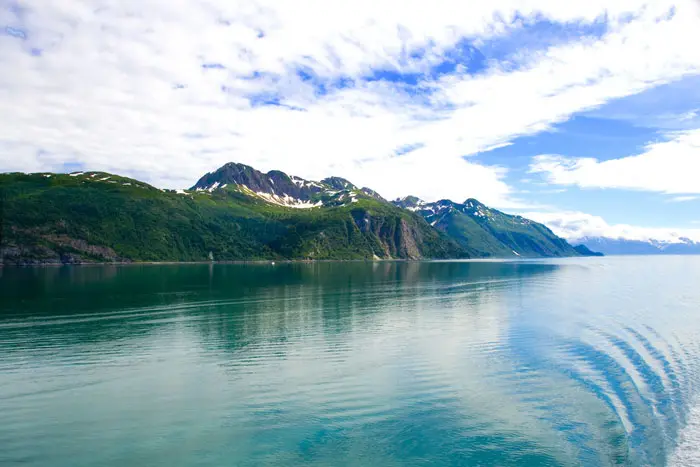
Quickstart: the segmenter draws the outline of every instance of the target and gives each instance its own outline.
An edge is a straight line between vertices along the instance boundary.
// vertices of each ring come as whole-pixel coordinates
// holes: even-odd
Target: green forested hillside
[[[466,256],[456,243],[432,228],[421,217],[370,197],[358,195],[354,202],[339,206],[298,209],[276,205],[247,194],[236,186],[225,189],[185,192],[163,191],[138,181],[104,173],[91,172],[71,175],[47,174],[0,174],[0,188],[2,199],[2,256],[5,263],[106,261],[204,261],[212,257],[216,260],[298,259],[446,258]]]

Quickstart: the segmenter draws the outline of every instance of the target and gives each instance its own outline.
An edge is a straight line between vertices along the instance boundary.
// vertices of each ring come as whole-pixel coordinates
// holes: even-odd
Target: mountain
[[[190,190],[161,190],[136,180],[100,172],[64,174],[0,174],[0,189],[2,198],[0,250],[4,263],[60,263],[104,261],[204,261],[212,257],[217,260],[308,259],[409,259],[467,257],[455,242],[429,226],[422,217],[378,200],[349,184],[310,182],[278,172],[261,173],[247,166],[228,164],[215,173],[206,175]]]
[[[340,177],[311,181],[275,170],[264,173],[244,164],[230,163],[201,177],[190,190],[162,190],[137,180],[102,172],[80,172],[69,174],[0,174],[0,255],[4,264],[154,261],[260,260],[403,259],[579,255],[572,247],[543,226],[518,216],[509,216],[470,199],[461,205],[446,200],[435,203],[426,203],[411,197],[391,203],[369,188],[360,188]]]
[[[448,200],[441,200],[430,204],[412,195],[393,201],[396,206],[420,214],[432,226],[452,238],[473,257],[540,257],[577,256],[582,254],[545,226],[520,216],[509,215],[497,210],[490,208],[474,199],[468,199],[463,203],[458,203]]]
[[[583,256],[595,256],[600,257],[605,256],[603,253],[599,252],[595,252],[589,249],[586,245],[580,244],[575,246],[574,247],[574,248],[577,252]]]
[[[672,242],[656,240],[634,240],[617,238],[599,237],[583,237],[575,241],[591,249],[602,252],[606,255],[661,255],[666,254],[685,255],[700,254],[700,242],[696,242],[687,238],[679,238],[677,242]]]

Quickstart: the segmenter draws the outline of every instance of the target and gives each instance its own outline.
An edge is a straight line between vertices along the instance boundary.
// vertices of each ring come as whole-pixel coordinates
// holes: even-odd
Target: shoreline
[[[482,258],[422,259],[366,259],[308,260],[243,260],[221,261],[159,261],[107,262],[46,263],[13,264],[0,263],[0,268],[36,268],[72,266],[80,267],[101,266],[163,266],[186,265],[261,265],[292,264],[339,263],[414,263],[437,262],[517,262],[529,260],[556,259],[568,258],[570,257],[515,257],[513,258]]]

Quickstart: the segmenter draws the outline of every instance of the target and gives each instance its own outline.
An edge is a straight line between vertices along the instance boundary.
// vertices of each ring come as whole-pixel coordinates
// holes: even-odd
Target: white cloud
[[[656,240],[662,242],[678,243],[681,238],[689,238],[695,241],[700,241],[700,229],[676,228],[652,228],[622,224],[609,224],[601,217],[581,212],[528,212],[522,214],[523,216],[545,224],[556,234],[571,241],[587,237],[604,237],[616,239],[639,240],[643,241]]]
[[[685,202],[697,200],[700,197],[696,196],[678,196],[670,199],[671,202]]]
[[[684,121],[693,120],[697,118],[699,114],[697,109],[695,110],[689,111],[685,113],[678,117],[682,121]]]
[[[27,41],[0,35],[0,68],[13,71],[0,74],[0,170],[58,170],[67,162],[144,178],[160,186],[179,187],[192,184],[199,175],[233,159],[266,170],[276,168],[308,178],[339,174],[390,197],[412,193],[428,199],[477,197],[496,206],[513,205],[511,188],[504,182],[505,170],[461,158],[506,144],[517,136],[541,131],[579,111],[700,71],[700,48],[687,46],[700,41],[697,6],[691,0],[677,2],[675,16],[663,19],[669,4],[634,0],[570,2],[535,0],[502,0],[498,2],[435,1],[427,15],[424,2],[223,1],[165,0],[111,2],[105,1],[49,0],[36,7],[26,6],[20,15],[2,9],[0,23],[27,30]],[[320,96],[293,72],[304,65],[323,79],[355,78],[379,67],[392,66],[401,71],[419,71],[440,60],[463,37],[484,41],[526,26],[536,17],[559,22],[591,22],[607,14],[610,32],[601,38],[559,44],[540,51],[517,50],[520,67],[513,72],[505,64],[493,64],[486,73],[475,76],[456,73],[425,84],[433,93],[421,96],[405,92],[402,86],[384,82],[361,83]],[[246,96],[262,92],[273,93],[285,104],[305,109],[301,111],[281,106],[252,107]],[[397,158],[396,149],[415,144],[421,148]],[[202,63],[221,64],[225,69],[202,69]],[[424,50],[423,56],[411,58],[409,51]],[[40,58],[29,53],[32,48],[43,49]],[[525,20],[513,22],[517,12]]]
[[[572,158],[556,155],[541,155],[534,157],[529,172],[545,174],[550,183],[562,185],[575,185],[585,188],[613,188],[643,190],[673,194],[700,193],[700,184],[697,177],[700,170],[700,129],[675,133],[669,141],[650,143],[642,154],[603,161],[592,158]],[[677,197],[675,201],[688,201],[689,197]]]

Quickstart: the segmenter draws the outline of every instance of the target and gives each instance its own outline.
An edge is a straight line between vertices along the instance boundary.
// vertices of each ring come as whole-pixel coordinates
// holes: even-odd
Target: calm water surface
[[[82,466],[449,465],[700,465],[700,405],[698,401],[700,353],[700,257],[614,257],[525,262],[359,263],[73,267],[0,270],[0,466]]]

